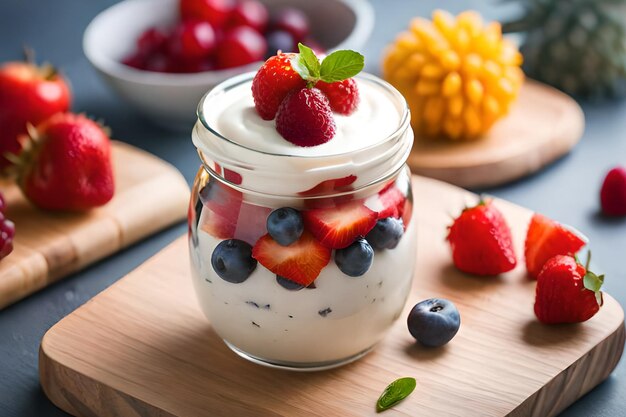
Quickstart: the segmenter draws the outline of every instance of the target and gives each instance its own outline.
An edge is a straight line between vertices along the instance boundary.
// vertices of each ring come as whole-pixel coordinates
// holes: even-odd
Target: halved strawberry
[[[532,218],[528,230],[525,245],[525,255],[527,271],[532,278],[536,279],[541,271],[545,263],[551,258],[557,255],[574,255],[587,243],[584,239],[557,222],[539,214],[535,214]]]
[[[282,246],[278,243],[268,234],[261,237],[256,243],[253,248],[252,255],[259,263],[272,272],[282,277],[290,280],[304,286],[308,286],[316,279],[323,268],[329,263],[331,255],[331,250],[322,245],[314,238],[312,234],[305,230],[299,240],[288,246]]]
[[[303,218],[307,229],[325,246],[329,248],[336,249],[344,248],[352,244],[358,236],[365,236],[374,226],[378,218],[378,213],[368,208],[358,201],[354,201],[331,208],[314,209],[303,212]]]

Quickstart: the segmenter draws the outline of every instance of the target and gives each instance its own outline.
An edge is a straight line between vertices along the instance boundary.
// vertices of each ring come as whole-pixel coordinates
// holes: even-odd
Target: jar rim
[[[343,152],[324,155],[296,155],[284,153],[277,153],[265,151],[246,146],[228,138],[212,127],[207,120],[204,113],[205,102],[210,99],[231,89],[239,86],[252,80],[256,74],[256,71],[250,71],[228,79],[215,86],[202,97],[197,107],[196,114],[203,127],[208,130],[211,134],[223,141],[238,148],[264,155],[275,157],[311,159],[317,159],[343,157],[356,151],[350,150]],[[399,124],[394,131],[389,134],[382,140],[361,148],[357,149],[358,152],[371,150],[382,145],[392,140],[402,132],[410,121],[410,110],[407,102],[403,95],[389,83],[374,75],[363,72],[356,76],[357,79],[362,79],[375,84],[383,88],[395,98],[400,104],[402,109],[402,113]]]

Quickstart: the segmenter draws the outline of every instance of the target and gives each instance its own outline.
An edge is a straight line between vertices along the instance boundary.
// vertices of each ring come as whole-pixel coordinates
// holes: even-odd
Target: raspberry
[[[307,147],[320,145],[332,139],[335,134],[336,128],[329,101],[318,88],[305,88],[290,92],[282,102],[278,110],[276,118],[276,127],[279,133],[287,140],[299,146]]]
[[[349,78],[345,80],[331,83],[327,83],[322,81],[318,81],[315,86],[321,90],[329,99],[332,110],[340,114],[349,115],[356,109],[359,103],[359,94],[357,84],[353,78]]]
[[[602,211],[609,216],[626,216],[626,168],[622,167],[615,167],[606,176],[602,186],[600,196]]]
[[[252,92],[257,112],[264,120],[272,120],[276,115],[276,113],[281,103],[290,91],[300,89],[305,87],[306,83],[296,71],[291,67],[291,59],[296,55],[292,53],[281,53],[268,59],[255,75],[252,85]]]

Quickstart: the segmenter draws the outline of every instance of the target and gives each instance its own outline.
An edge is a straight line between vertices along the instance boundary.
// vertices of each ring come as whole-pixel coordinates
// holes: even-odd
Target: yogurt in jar
[[[240,355],[265,364],[293,369],[317,369],[336,366],[358,358],[379,342],[401,313],[411,287],[416,250],[416,222],[410,218],[413,210],[409,171],[404,164],[412,143],[406,105],[387,84],[370,76],[357,80],[361,99],[359,107],[351,116],[335,116],[337,134],[330,142],[316,147],[302,148],[285,141],[276,130],[274,121],[264,121],[255,112],[250,87],[251,78],[205,98],[200,107],[201,119],[194,132],[194,141],[202,156],[205,167],[197,177],[193,192],[190,219],[190,251],[194,286],[202,309],[219,336]],[[279,277],[260,262],[244,282],[233,283],[219,277],[210,262],[217,246],[226,239],[238,239],[254,246],[267,231],[265,224],[270,211],[283,207],[292,207],[304,213],[313,207],[333,211],[347,202],[362,204],[378,214],[380,220],[388,216],[404,224],[404,233],[394,248],[376,250],[368,271],[356,278],[341,271],[335,260],[336,250],[312,284],[304,288]]]

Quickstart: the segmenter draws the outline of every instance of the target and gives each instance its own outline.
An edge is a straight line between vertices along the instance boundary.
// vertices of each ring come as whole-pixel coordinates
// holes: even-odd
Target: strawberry
[[[290,142],[302,147],[316,146],[325,143],[334,137],[336,129],[328,99],[317,88],[305,88],[294,90],[287,95],[279,107],[276,118],[276,127],[281,136]]]
[[[525,257],[527,270],[531,278],[537,278],[543,266],[547,260],[557,255],[572,255],[579,251],[586,243],[582,238],[562,225],[539,214],[535,214],[532,218],[527,233],[525,245]]]
[[[21,150],[21,146],[18,141],[18,136],[27,133],[27,122],[36,125],[56,113],[67,111],[70,106],[71,96],[67,81],[49,65],[38,67],[31,62],[9,62],[0,67],[0,168],[5,168],[11,164],[5,157],[5,153],[18,154]]]
[[[252,251],[252,256],[267,269],[280,276],[304,286],[308,286],[316,279],[323,268],[329,263],[331,255],[331,250],[322,245],[313,236],[313,235],[305,230],[298,241],[288,246],[282,246],[271,238],[269,234],[262,236],[255,244]]]
[[[332,110],[340,114],[347,115],[352,114],[357,107],[360,99],[358,89],[356,82],[352,77],[344,80],[331,83],[327,83],[323,81],[318,81],[315,86],[317,88],[321,90],[329,99]]]
[[[556,255],[546,262],[538,276],[537,281],[534,309],[535,314],[539,321],[546,324],[573,323],[584,322],[595,315],[603,303],[602,293],[600,289],[604,280],[604,276],[598,276],[593,273],[576,261],[574,257],[567,255]]]
[[[501,213],[491,201],[482,201],[474,207],[465,209],[449,228],[447,239],[450,245],[455,266],[463,272],[479,275],[495,275],[512,270],[516,265],[516,261],[510,229]]]
[[[258,71],[253,80],[252,87],[252,92],[257,113],[265,120],[273,120],[281,103],[290,91],[300,89],[304,87],[306,83],[292,67],[291,60],[297,55],[292,53],[279,53],[275,56],[269,58]]]
[[[626,168],[622,167],[616,167],[609,171],[605,178],[601,189],[600,196],[602,211],[609,216],[626,216]]]
[[[332,249],[339,249],[344,248],[352,244],[357,237],[366,235],[375,225],[378,218],[377,212],[373,211],[358,201],[354,201],[331,208],[323,208],[310,210],[303,212],[303,217],[306,228],[325,246]]]
[[[379,218],[393,217],[398,218],[402,217],[405,209],[406,196],[396,187],[394,182],[390,182],[384,189],[380,191],[378,196],[383,208],[379,213]]]
[[[350,175],[345,177],[333,179],[326,180],[319,183],[315,186],[310,189],[298,193],[299,195],[304,196],[316,196],[336,192],[350,191],[352,189],[351,185],[357,180],[357,176],[353,175]]]
[[[202,230],[219,239],[229,239],[234,238],[238,220],[242,205],[243,197],[242,193],[227,186],[217,180],[211,178],[207,184],[201,189],[199,199],[204,204],[205,208],[202,212],[200,221]]]
[[[110,141],[104,130],[95,122],[82,115],[67,113],[57,113],[36,128],[30,129],[30,139],[23,135],[25,146],[17,166],[18,184],[27,198],[34,204],[43,209],[80,211],[103,205],[114,196],[114,181],[111,160]]]

